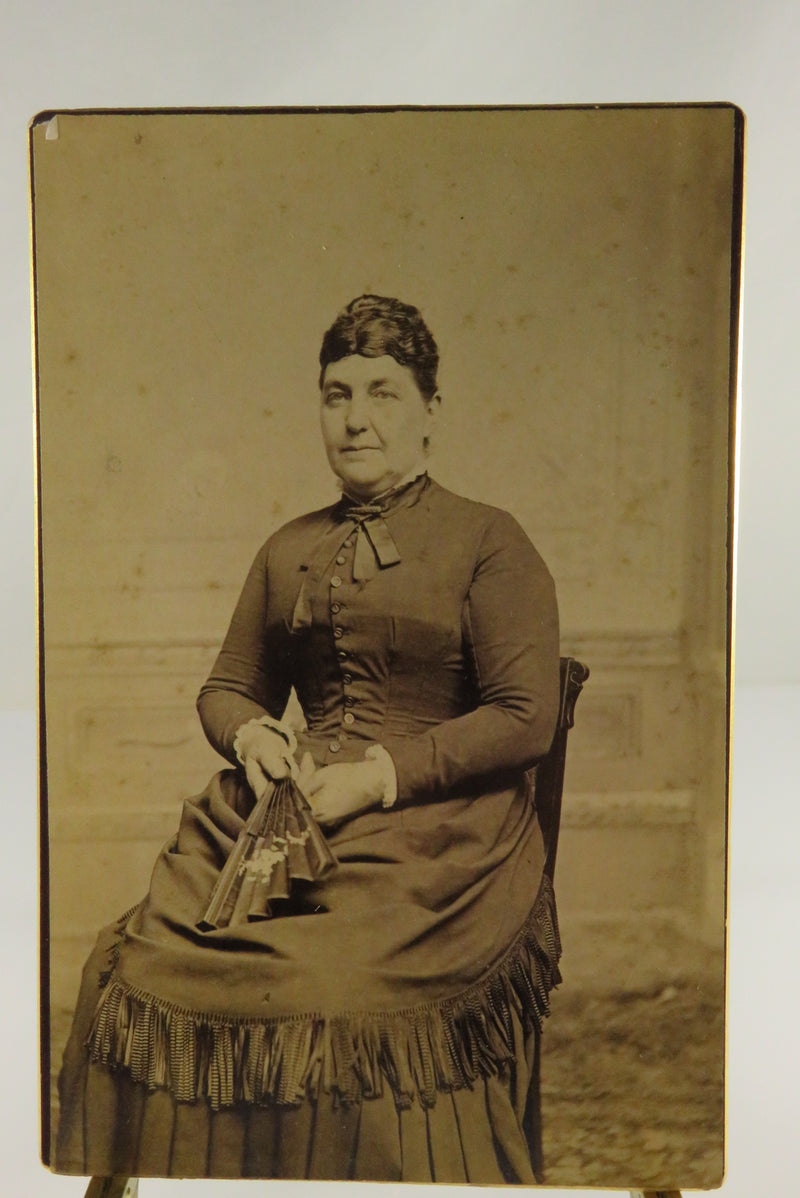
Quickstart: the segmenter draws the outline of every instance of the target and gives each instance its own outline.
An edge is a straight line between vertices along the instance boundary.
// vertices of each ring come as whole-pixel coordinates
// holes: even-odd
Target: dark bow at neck
[[[424,474],[407,483],[402,484],[369,501],[359,500],[345,492],[332,511],[334,526],[325,533],[312,555],[295,605],[292,622],[292,631],[297,632],[310,626],[312,621],[311,594],[347,538],[355,531],[356,540],[353,564],[353,579],[357,582],[364,582],[375,576],[379,570],[398,564],[401,560],[399,551],[385,518],[395,510],[415,503],[428,484],[428,476]]]

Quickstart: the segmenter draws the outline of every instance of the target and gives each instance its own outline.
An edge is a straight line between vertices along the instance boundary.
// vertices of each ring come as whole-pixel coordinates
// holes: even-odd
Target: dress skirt
[[[199,930],[203,908],[253,801],[239,771],[226,770],[185,807],[179,832],[157,861],[148,896],[137,909],[103,932],[87,964],[59,1085],[61,1111],[54,1164],[58,1172],[92,1175],[314,1179],[502,1184],[542,1181],[539,1104],[539,1045],[548,991],[558,980],[558,935],[550,883],[541,875],[542,845],[528,790],[506,789],[403,811],[364,813],[328,838],[340,864],[330,881],[307,888],[295,910],[241,929]]]
[[[293,1106],[240,1104],[214,1112],[206,1101],[180,1102],[166,1089],[150,1090],[123,1071],[90,1062],[83,1047],[81,1029],[90,1025],[97,999],[97,976],[104,964],[106,944],[101,941],[86,968],[72,1036],[62,1072],[61,1101],[66,1114],[60,1134],[59,1171],[86,1175],[101,1175],[369,1180],[489,1184],[534,1183],[542,1180],[537,1102],[539,1035],[535,1029],[526,1039],[520,1020],[514,1017],[515,1057],[505,1075],[480,1078],[474,1086],[438,1095],[435,1106],[398,1109],[390,1092],[346,1106],[328,1095]]]

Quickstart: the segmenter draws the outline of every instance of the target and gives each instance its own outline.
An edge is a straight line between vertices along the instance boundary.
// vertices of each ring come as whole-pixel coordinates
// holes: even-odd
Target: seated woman
[[[453,494],[427,476],[424,457],[439,405],[437,347],[418,310],[394,299],[363,295],[345,308],[324,337],[320,356],[321,424],[328,460],[343,489],[338,503],[293,520],[272,535],[256,556],[211,675],[199,694],[199,715],[210,742],[230,763],[184,811],[177,836],[158,858],[147,898],[106,933],[88,964],[60,1083],[61,1117],[55,1166],[62,1173],[532,1183],[538,1173],[538,1056],[541,1021],[558,974],[558,932],[528,771],[550,747],[559,702],[559,642],[553,582],[539,555],[511,515]],[[339,863],[334,873],[304,885],[271,919],[244,919],[220,926],[203,918],[221,872],[258,797],[287,773],[297,778]],[[294,686],[307,724],[297,737],[280,722]]]

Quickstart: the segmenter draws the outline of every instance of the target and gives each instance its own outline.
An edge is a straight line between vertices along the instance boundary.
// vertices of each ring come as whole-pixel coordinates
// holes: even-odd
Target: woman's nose
[[[351,398],[347,406],[346,424],[348,431],[352,433],[365,430],[369,424],[369,405],[367,399],[354,394]]]

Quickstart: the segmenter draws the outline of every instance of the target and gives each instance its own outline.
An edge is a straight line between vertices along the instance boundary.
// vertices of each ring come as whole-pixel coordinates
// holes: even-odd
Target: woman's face
[[[387,355],[375,359],[353,355],[328,365],[324,373],[321,391],[321,428],[329,463],[348,491],[360,497],[370,498],[378,495],[399,481],[414,468],[424,453],[424,439],[432,427],[440,401],[438,394],[428,401],[423,399],[411,370]]]

